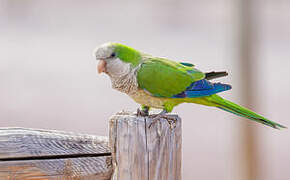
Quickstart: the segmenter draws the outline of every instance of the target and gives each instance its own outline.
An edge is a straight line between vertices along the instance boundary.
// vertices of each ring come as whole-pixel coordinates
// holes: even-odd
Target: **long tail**
[[[207,100],[215,104],[215,106],[223,110],[230,112],[239,116],[244,117],[249,119],[263,124],[274,128],[276,129],[287,128],[287,127],[277,123],[269,120],[262,116],[246,108],[236,104],[221,97],[217,95],[213,95],[206,97]]]

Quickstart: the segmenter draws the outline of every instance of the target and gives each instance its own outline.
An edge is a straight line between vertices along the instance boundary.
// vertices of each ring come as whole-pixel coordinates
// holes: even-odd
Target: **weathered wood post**
[[[176,115],[167,115],[170,121],[162,118],[158,121],[149,127],[153,120],[151,117],[139,117],[132,113],[125,112],[121,112],[111,117],[110,122],[110,133],[109,142],[112,154],[112,161],[114,168],[114,172],[111,180],[181,180],[181,146],[182,142],[181,125],[181,119]]]
[[[175,180],[181,180],[181,119],[176,115],[167,115],[165,119],[161,118],[150,126],[153,120],[152,117],[138,117],[132,113],[121,112],[113,116],[110,120],[110,135],[109,140],[105,137],[72,133],[50,130],[42,130],[19,128],[0,128],[0,180],[27,180],[36,179],[55,180],[59,179],[80,180]]]

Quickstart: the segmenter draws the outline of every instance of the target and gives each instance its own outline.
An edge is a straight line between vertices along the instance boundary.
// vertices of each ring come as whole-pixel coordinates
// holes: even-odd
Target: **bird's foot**
[[[139,116],[144,117],[149,116],[149,107],[142,107],[140,110],[138,107],[137,112],[137,116]]]
[[[164,110],[158,114],[150,115],[149,116],[151,119],[152,117],[152,122],[150,123],[149,128],[150,128],[159,121],[160,121],[161,118],[166,119],[168,123],[169,124],[171,129],[174,129],[176,126],[176,118],[168,116],[167,113],[169,113],[165,110]]]

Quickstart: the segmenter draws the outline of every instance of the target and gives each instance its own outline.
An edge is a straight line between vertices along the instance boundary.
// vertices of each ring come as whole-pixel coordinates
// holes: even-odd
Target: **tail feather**
[[[287,128],[287,127],[272,121],[267,119],[264,117],[246,108],[236,104],[232,102],[222,98],[221,97],[217,95],[213,95],[210,99],[211,102],[215,103],[217,107],[228,112],[230,112],[239,116],[244,117],[249,119],[263,124],[274,128],[276,129]]]
[[[212,72],[205,73],[205,79],[209,80],[221,77],[227,76],[229,74],[225,71],[217,72],[212,71]]]

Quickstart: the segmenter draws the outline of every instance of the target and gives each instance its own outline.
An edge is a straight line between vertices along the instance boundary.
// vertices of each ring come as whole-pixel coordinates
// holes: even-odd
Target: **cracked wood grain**
[[[111,156],[110,149],[108,146],[108,139],[105,137],[56,131],[50,130],[42,130],[19,128],[0,128],[0,180],[11,180],[46,179],[52,180],[59,179],[66,179],[79,180],[83,179],[88,180],[92,179],[103,180],[109,180],[112,173]]]
[[[181,180],[181,145],[182,141],[181,130],[181,119],[176,115],[166,115],[170,118],[170,122],[166,119],[161,118],[149,128],[149,125],[152,123],[153,119],[149,117],[137,117],[135,114],[127,112],[121,112],[111,117],[110,122],[110,134],[109,141],[111,149],[114,169],[112,180]]]

